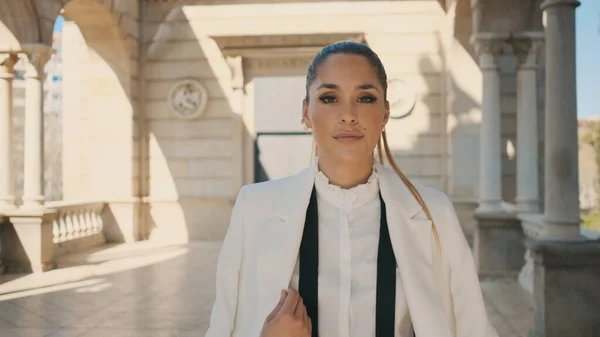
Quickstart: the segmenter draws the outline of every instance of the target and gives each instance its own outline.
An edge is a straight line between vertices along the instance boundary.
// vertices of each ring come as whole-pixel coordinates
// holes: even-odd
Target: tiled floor
[[[30,275],[20,277],[13,275],[0,275],[0,337],[200,337],[207,330],[209,315],[214,299],[215,266],[220,244],[216,242],[196,242],[183,246],[158,246],[145,242],[129,246],[117,246],[90,254],[73,256],[59,261],[61,268],[38,276]],[[532,317],[532,306],[527,297],[513,280],[493,280],[481,282],[491,319],[501,337],[526,337],[530,326]]]

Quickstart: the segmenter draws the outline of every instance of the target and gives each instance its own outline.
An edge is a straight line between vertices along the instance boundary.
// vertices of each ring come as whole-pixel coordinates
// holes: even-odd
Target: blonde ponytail
[[[429,210],[429,209],[418,191],[410,181],[399,168],[394,159],[390,150],[388,143],[385,127],[382,132],[382,136],[377,147],[378,149],[380,162],[383,166],[383,156],[381,152],[381,141],[383,141],[383,145],[387,160],[390,165],[397,174],[402,181],[407,187],[413,196],[422,207],[428,219],[432,224],[432,229],[438,250],[441,246],[439,236],[433,219]]]

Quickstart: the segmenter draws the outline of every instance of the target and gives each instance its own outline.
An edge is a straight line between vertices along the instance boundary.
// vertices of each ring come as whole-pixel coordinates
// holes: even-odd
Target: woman
[[[472,256],[450,200],[441,192],[421,186],[416,188],[400,171],[392,159],[384,129],[389,117],[389,104],[386,98],[387,79],[384,67],[375,53],[365,45],[352,42],[340,42],[324,48],[314,59],[308,70],[302,120],[306,129],[312,129],[318,155],[310,167],[295,176],[242,187],[234,207],[230,225],[218,260],[216,297],[207,337],[243,336],[262,337],[308,336],[335,337],[410,337],[489,337],[497,335],[488,320]],[[382,166],[382,143],[392,170]],[[377,146],[379,163],[373,158]]]

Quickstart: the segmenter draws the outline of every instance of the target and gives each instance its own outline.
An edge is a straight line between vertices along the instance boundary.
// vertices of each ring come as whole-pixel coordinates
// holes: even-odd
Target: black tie
[[[379,193],[381,211],[377,266],[376,314],[376,337],[394,337],[396,285],[396,262],[390,238],[387,222],[385,203]],[[312,323],[312,337],[318,337],[318,260],[319,253],[318,246],[318,211],[316,190],[313,186],[313,189],[307,211],[305,223],[300,249],[299,293],[303,300]]]

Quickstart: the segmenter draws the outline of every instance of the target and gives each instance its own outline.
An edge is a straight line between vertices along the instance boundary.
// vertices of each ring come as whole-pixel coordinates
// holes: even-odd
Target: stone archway
[[[123,35],[123,37],[133,48],[138,35],[138,24],[139,6],[138,1],[91,0],[27,0],[35,2],[35,6],[38,14],[40,37],[42,42],[48,45],[52,44],[52,33],[55,20],[62,10],[68,7],[76,11],[83,10],[86,8],[94,8],[100,13],[110,13]],[[95,11],[88,12],[88,19],[99,19]],[[88,24],[96,26],[96,22],[92,21],[87,21]],[[85,23],[79,22],[80,26]],[[82,11],[80,17],[83,18]]]
[[[40,32],[35,7],[31,0],[0,0],[0,50],[19,50],[22,43],[35,43],[39,41],[39,36]]]
[[[61,9],[54,5],[40,15],[42,21],[49,22],[48,16],[60,13],[65,17],[62,52],[63,66],[63,200],[68,202],[96,200],[107,202],[115,225],[104,229],[107,241],[132,241],[140,239],[138,210],[139,206],[137,172],[137,90],[137,64],[132,60],[136,56],[135,48],[122,29],[122,16],[102,2],[90,0],[82,1],[71,0]],[[45,30],[44,41],[51,32]]]

